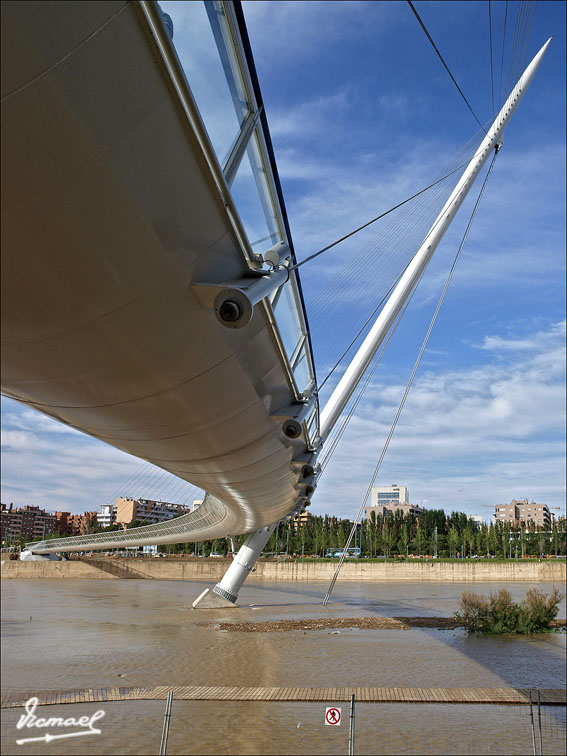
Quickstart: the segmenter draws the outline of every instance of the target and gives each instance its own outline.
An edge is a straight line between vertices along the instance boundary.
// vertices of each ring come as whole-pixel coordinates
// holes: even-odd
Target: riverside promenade
[[[221,579],[231,560],[219,559],[164,558],[85,558],[75,561],[17,561],[1,560],[0,576],[5,579],[125,579],[209,581]],[[546,560],[542,561],[479,562],[473,561],[453,562],[371,562],[360,560],[344,563],[341,572],[341,580],[382,582],[389,581],[492,582],[524,581],[535,582],[565,582],[567,573],[565,561]],[[249,581],[273,580],[298,581],[330,581],[336,568],[336,562],[291,561],[258,561]]]

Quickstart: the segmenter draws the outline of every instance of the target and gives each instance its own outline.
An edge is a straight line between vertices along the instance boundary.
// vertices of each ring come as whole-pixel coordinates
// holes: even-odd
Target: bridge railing
[[[246,33],[232,2],[169,2],[161,0],[160,9],[170,16],[173,28],[173,46],[205,131],[205,148],[212,151],[211,159],[222,176],[223,187],[230,193],[230,203],[240,237],[244,235],[242,251],[248,265],[257,270],[263,263],[262,254],[279,242],[287,242],[294,263],[295,257],[266,118]],[[288,281],[264,300],[267,316],[273,325],[296,399],[308,396],[316,389],[316,377],[307,321],[299,278],[293,270]],[[310,442],[314,447],[318,434],[318,412],[316,407],[307,421]]]
[[[226,518],[227,512],[225,505],[215,497],[207,493],[203,502],[197,510],[163,522],[124,530],[55,538],[26,544],[26,548],[37,554],[84,551],[103,548],[113,549],[173,542],[170,537],[175,536],[175,542],[181,543],[194,541],[193,534],[197,531],[216,527]]]

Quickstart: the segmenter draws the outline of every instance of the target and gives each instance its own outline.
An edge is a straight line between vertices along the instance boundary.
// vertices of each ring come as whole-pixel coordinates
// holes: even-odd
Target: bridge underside
[[[221,283],[253,275],[258,262],[247,258],[194,127],[139,5],[131,3],[2,3],[2,183],[2,311],[3,331],[2,392],[117,448],[148,461],[208,491],[202,510],[176,520],[179,537],[163,532],[164,542],[202,540],[256,530],[287,515],[298,504],[302,456],[310,450],[306,432],[291,440],[282,431],[283,410],[303,398],[292,380],[268,301],[259,302],[248,325],[234,330],[220,324],[212,308],[202,305],[191,286],[196,282]]]

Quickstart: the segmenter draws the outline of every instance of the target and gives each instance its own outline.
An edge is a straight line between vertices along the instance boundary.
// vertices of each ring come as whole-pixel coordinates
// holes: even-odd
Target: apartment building
[[[73,528],[71,518],[71,513],[69,512],[56,511],[55,514],[57,524],[56,531],[62,535],[73,535]]]
[[[101,506],[100,511],[97,515],[98,522],[101,527],[108,527],[116,523],[116,504],[105,504]]]
[[[308,523],[312,516],[310,512],[304,511],[293,516],[290,521],[294,533],[297,533],[300,527]]]
[[[38,537],[43,537],[57,531],[57,519],[55,514],[46,512],[38,507],[28,505],[16,509],[12,502],[10,505],[0,504],[0,526],[2,542],[7,542],[20,537],[31,540]]]
[[[531,522],[538,526],[550,529],[553,523],[554,517],[546,504],[531,502],[527,499],[519,500],[512,499],[511,504],[501,505],[496,505],[493,517],[494,521],[498,521],[512,525],[516,527]]]
[[[142,520],[149,524],[153,524],[169,520],[177,516],[190,512],[190,507],[176,504],[145,499],[135,499],[124,497],[120,497],[116,499],[116,513],[115,522],[123,525],[127,525],[135,520]]]

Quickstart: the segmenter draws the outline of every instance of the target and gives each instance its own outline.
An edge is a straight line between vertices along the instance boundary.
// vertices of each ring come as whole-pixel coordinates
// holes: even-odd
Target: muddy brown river
[[[533,584],[410,583],[338,583],[328,607],[321,606],[327,583],[265,582],[246,585],[240,593],[240,608],[224,610],[191,610],[191,602],[207,585],[195,582],[136,580],[3,580],[2,677],[3,691],[134,686],[217,685],[311,687],[369,686],[392,687],[478,687],[565,688],[565,632],[528,637],[475,638],[458,629],[411,628],[404,630],[328,629],[279,633],[225,631],[220,623],[347,617],[449,617],[457,608],[461,591],[490,592],[505,586],[518,601]],[[348,704],[342,704],[343,722],[338,728],[323,726],[325,704],[221,701],[173,701],[168,754],[229,754],[347,753],[348,743]],[[537,710],[532,731],[529,707],[482,705],[413,704],[357,704],[355,753],[398,754],[533,753],[533,737],[539,738]],[[15,725],[22,710],[3,710],[2,753],[158,754],[165,706],[161,700],[41,707],[41,716],[83,716],[102,708],[101,734],[17,745],[23,734]],[[543,706],[539,713],[545,754],[565,752],[564,709]],[[534,586],[549,592],[553,584],[543,583]],[[565,618],[565,601],[559,616]]]

